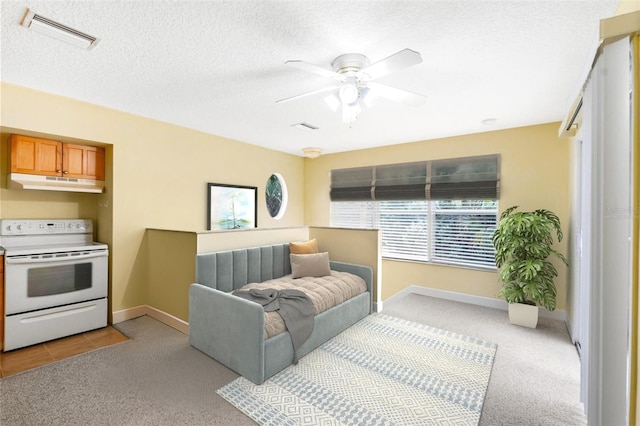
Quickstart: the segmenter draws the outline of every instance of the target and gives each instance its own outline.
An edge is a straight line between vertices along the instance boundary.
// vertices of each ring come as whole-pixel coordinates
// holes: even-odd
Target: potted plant
[[[553,279],[558,275],[557,268],[548,260],[552,255],[568,265],[566,257],[552,248],[554,232],[559,243],[563,237],[558,216],[550,211],[541,209],[530,212],[517,212],[518,206],[512,206],[502,213],[496,230],[491,239],[496,250],[496,267],[501,268],[500,275],[502,287],[498,294],[509,303],[509,315],[511,323],[536,328],[539,305],[551,311],[556,309],[556,288]],[[518,320],[523,312],[531,315],[529,319]]]

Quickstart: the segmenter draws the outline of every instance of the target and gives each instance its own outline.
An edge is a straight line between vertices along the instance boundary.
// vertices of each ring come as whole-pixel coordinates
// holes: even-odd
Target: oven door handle
[[[31,256],[23,256],[9,257],[5,256],[5,263],[17,265],[18,264],[29,264],[46,263],[50,263],[81,260],[102,257],[106,257],[109,253],[106,251],[100,251],[96,252],[78,255],[58,256],[54,256],[43,258],[34,258]]]

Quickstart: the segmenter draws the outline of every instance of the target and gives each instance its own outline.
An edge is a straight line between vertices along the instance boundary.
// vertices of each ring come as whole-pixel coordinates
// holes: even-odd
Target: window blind
[[[497,224],[497,200],[441,200],[433,202],[433,215],[434,239],[432,261],[467,266],[490,267],[495,266],[495,250],[491,240]]]
[[[360,201],[355,202],[331,202],[330,207],[331,226],[337,226],[349,228],[368,229],[379,229],[378,225],[379,221],[377,217],[378,209],[375,202]]]
[[[410,163],[376,166],[375,169],[375,178],[373,191],[375,200],[426,200],[427,162],[416,162]]]
[[[440,160],[432,161],[431,167],[430,194],[430,199],[499,199],[499,155],[494,155]]]
[[[382,233],[382,257],[421,261],[429,261],[429,235],[428,220],[429,202],[425,200],[408,200],[406,201],[383,201],[377,202],[379,209],[379,227]]]
[[[330,199],[333,201],[349,201],[372,200],[372,187],[374,180],[373,175],[374,171],[374,167],[362,167],[356,168],[332,170],[331,175],[331,182]]]
[[[330,197],[331,201],[398,200],[460,199],[499,199],[499,187],[500,155],[495,155],[416,162],[332,170]]]

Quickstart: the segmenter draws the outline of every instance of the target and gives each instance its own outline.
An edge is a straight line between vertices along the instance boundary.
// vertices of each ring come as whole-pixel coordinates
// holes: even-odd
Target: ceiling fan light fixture
[[[347,54],[342,54],[334,59],[331,65],[334,72],[344,76],[354,76],[361,70],[369,66],[370,64],[369,59],[365,55],[358,53],[349,53]]]
[[[344,124],[350,124],[354,122],[358,117],[358,116],[361,111],[361,106],[357,102],[350,104],[342,104],[342,118]]]
[[[421,63],[422,59],[419,53],[410,49],[403,49],[371,65],[366,55],[355,53],[348,53],[336,57],[332,63],[332,71],[322,67],[298,60],[288,60],[285,64],[316,74],[334,81],[334,85],[281,100],[276,103],[283,102],[329,91],[333,93],[323,98],[335,113],[342,107],[341,113],[343,122],[350,125],[356,120],[363,106],[369,108],[378,97],[385,98],[396,102],[417,106],[423,105],[426,96],[371,81],[400,70]]]
[[[95,37],[82,32],[37,14],[27,8],[26,13],[21,25],[39,33],[83,49],[89,50],[96,46],[99,40]]]
[[[359,94],[358,88],[353,84],[345,84],[340,87],[338,96],[343,105],[348,104],[352,104],[356,102],[358,98]]]

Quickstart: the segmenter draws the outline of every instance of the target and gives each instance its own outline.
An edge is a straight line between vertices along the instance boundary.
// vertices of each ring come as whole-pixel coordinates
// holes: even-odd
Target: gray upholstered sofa
[[[281,277],[291,273],[288,243],[196,255],[196,282],[189,287],[189,340],[191,345],[256,384],[260,384],[289,365],[293,358],[293,350],[289,332],[282,333],[267,339],[264,338],[264,315],[262,305],[231,295],[230,292],[248,283],[259,282]],[[307,341],[299,348],[297,355],[301,357],[371,313],[372,301],[372,269],[366,266],[331,261],[331,270],[347,272],[360,276],[365,280],[368,291],[317,315],[314,320],[314,329]]]

